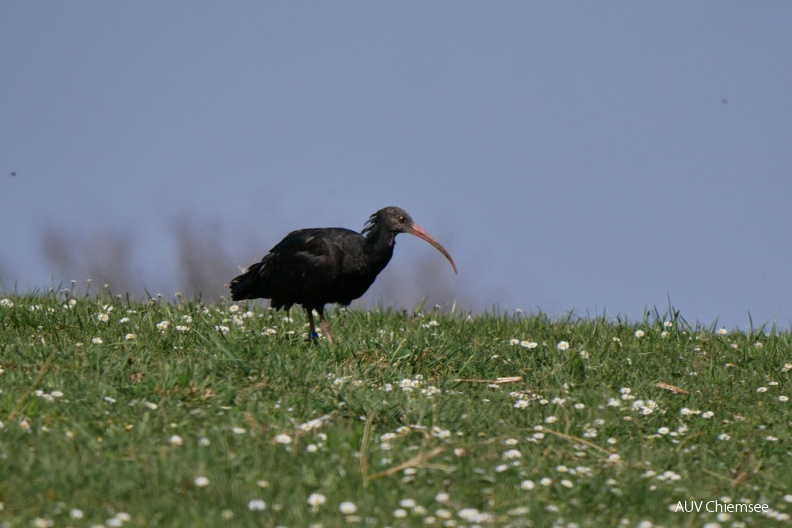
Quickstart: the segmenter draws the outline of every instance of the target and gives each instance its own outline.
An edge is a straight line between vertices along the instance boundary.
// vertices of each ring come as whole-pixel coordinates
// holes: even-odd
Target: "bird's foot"
[[[309,338],[307,338],[309,342],[317,342],[319,338],[319,334],[316,332],[310,332],[309,330],[308,337]]]

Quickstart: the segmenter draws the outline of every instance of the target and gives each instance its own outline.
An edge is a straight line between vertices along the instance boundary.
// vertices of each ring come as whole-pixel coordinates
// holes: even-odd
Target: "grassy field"
[[[792,336],[766,328],[746,333],[687,323],[675,313],[648,313],[643,321],[625,322],[596,318],[551,320],[542,315],[446,314],[426,308],[414,312],[337,310],[330,318],[339,344],[306,344],[305,314],[234,304],[203,305],[181,300],[134,302],[106,296],[83,298],[58,291],[45,296],[0,296],[0,526],[285,526],[572,526],[779,526],[788,524],[792,513]]]

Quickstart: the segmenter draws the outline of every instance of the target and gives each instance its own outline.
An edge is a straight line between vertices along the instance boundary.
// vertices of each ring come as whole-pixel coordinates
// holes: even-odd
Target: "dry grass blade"
[[[55,349],[49,356],[40,370],[36,378],[28,389],[17,401],[12,411],[9,415],[7,419],[9,421],[16,417],[17,414],[22,405],[39,384],[48,371],[52,361],[59,352]]]
[[[608,455],[614,454],[614,452],[604,448],[594,443],[582,438],[570,435],[542,427],[543,428],[536,428],[535,431],[538,432],[551,434],[558,437],[571,441],[580,443],[594,448]]]
[[[657,382],[655,386],[662,389],[668,390],[677,394],[689,395],[690,392],[686,390],[676,386],[661,381]]]
[[[405,462],[387,469],[383,471],[367,477],[368,480],[373,480],[388,476],[408,468],[418,466],[431,459],[443,452],[446,449],[443,447],[438,447],[430,451],[422,453],[411,459]]]
[[[360,456],[361,471],[364,478],[364,483],[367,477],[368,469],[368,459],[366,453],[366,449],[368,441],[370,434],[371,427],[374,419],[373,416],[369,416],[364,427],[363,436],[361,441]]]
[[[494,380],[478,379],[456,379],[455,382],[479,383],[483,383],[495,385],[508,384],[513,383],[517,383],[523,381],[523,378],[520,376],[513,376],[511,377],[499,377]]]

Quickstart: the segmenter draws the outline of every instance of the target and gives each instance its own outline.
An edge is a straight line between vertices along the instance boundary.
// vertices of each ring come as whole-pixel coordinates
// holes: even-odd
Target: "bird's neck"
[[[369,265],[379,273],[388,263],[392,256],[395,243],[395,234],[391,232],[379,229],[381,230],[373,230],[368,232],[365,237],[365,252]]]

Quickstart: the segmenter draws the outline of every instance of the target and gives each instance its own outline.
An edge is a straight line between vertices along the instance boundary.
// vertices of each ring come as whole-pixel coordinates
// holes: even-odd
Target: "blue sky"
[[[787,328],[792,317],[792,245],[788,234],[792,219],[792,2],[698,2],[150,2],[2,2],[0,10],[0,276],[6,289],[23,292],[86,277],[66,276],[43,252],[42,232],[58,231],[85,251],[87,239],[100,252],[108,235],[130,248],[135,288],[171,294],[182,286],[174,248],[174,226],[189,221],[228,264],[216,281],[226,284],[238,268],[255,261],[291,229],[334,225],[359,229],[370,214],[384,205],[400,205],[447,247],[460,268],[456,277],[442,256],[420,240],[400,236],[393,261],[366,297],[368,303],[413,305],[428,287],[440,288],[430,301],[444,304],[456,298],[479,309],[490,307],[640,318],[645,307],[666,308],[669,299],[686,319],[739,328],[774,321]]]

